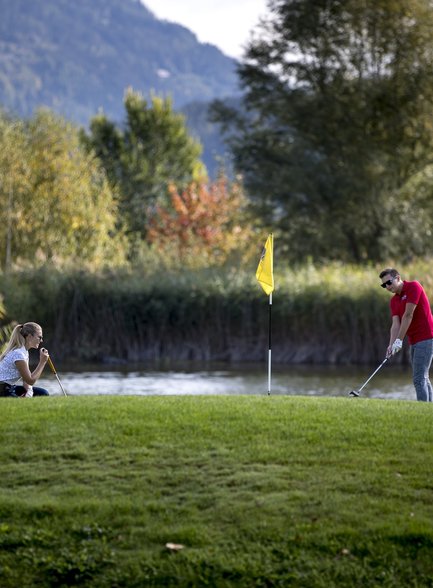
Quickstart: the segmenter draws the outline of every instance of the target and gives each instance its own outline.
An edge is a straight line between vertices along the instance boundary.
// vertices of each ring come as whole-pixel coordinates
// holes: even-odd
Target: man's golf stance
[[[429,371],[433,356],[433,318],[429,301],[423,288],[419,282],[402,280],[397,270],[392,268],[386,268],[379,275],[382,281],[381,286],[394,294],[390,301],[390,305],[392,320],[389,344],[386,354],[387,358],[397,353],[402,349],[403,339],[407,335],[410,346],[413,375],[413,381],[418,401],[433,402],[433,391],[429,376]]]

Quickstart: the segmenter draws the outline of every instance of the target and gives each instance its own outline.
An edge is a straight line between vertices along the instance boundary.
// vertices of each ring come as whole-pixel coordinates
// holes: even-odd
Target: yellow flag
[[[273,292],[274,288],[273,265],[273,236],[271,233],[268,237],[264,247],[256,273],[256,278],[267,295],[269,295]]]

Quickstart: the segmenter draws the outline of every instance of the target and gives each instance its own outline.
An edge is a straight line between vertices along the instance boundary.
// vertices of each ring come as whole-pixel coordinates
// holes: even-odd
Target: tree
[[[390,254],[407,253],[407,243],[403,244],[391,234],[389,223],[390,205],[395,202],[395,212],[401,208],[399,201],[403,196],[402,186],[428,164],[433,143],[432,117],[433,95],[432,41],[433,7],[428,0],[269,0],[270,15],[258,30],[259,34],[251,41],[239,71],[245,93],[243,114],[225,109],[220,102],[214,106],[214,116],[223,123],[235,125],[239,134],[230,138],[238,170],[244,174],[245,185],[266,223],[277,225],[292,257],[338,258],[349,261],[378,260]],[[397,233],[404,228],[405,219],[393,214]]]
[[[173,112],[171,100],[153,97],[150,104],[138,93],[129,90],[125,96],[126,119],[123,128],[119,128],[102,113],[91,119],[89,134],[83,133],[82,140],[89,150],[93,150],[102,162],[112,185],[120,191],[120,211],[123,217],[128,231],[137,234],[143,239],[146,234],[146,215],[149,208],[166,200],[168,184],[173,183],[179,186],[185,186],[190,182],[199,179],[206,174],[205,169],[200,160],[201,146],[188,133],[183,116]]]
[[[213,183],[193,182],[180,192],[174,184],[169,186],[170,201],[165,205],[158,205],[151,216],[149,223],[148,239],[166,265],[182,265],[192,268],[222,265],[234,257],[241,259],[251,253],[252,235],[252,224],[248,223],[247,201],[239,182],[230,183],[223,174]]]
[[[7,272],[10,268],[12,261],[12,244],[15,227],[18,223],[30,183],[28,163],[26,157],[26,145],[23,121],[11,119],[1,112],[0,117],[0,240],[1,263]]]
[[[0,136],[0,219],[0,256],[8,262],[41,263],[49,261],[61,264],[75,262],[97,265],[121,261],[124,254],[123,238],[115,231],[116,215],[116,203],[104,172],[95,157],[85,152],[80,144],[77,129],[63,119],[47,110],[40,110],[27,122],[2,120]],[[9,226],[12,222],[12,239],[9,238]]]

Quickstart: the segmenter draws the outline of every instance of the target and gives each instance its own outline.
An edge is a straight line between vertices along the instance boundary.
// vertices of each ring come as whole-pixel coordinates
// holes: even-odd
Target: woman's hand
[[[49,353],[47,349],[43,348],[40,348],[40,362],[43,362],[45,365],[47,362],[49,357]]]

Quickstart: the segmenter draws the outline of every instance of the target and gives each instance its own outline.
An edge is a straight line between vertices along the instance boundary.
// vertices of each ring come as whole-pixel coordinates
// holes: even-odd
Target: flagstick
[[[271,392],[271,321],[272,299],[272,293],[274,289],[273,264],[273,234],[270,233],[267,239],[261,255],[258,267],[256,273],[256,277],[262,288],[269,297],[269,339],[268,362],[268,396]]]
[[[272,315],[272,292],[269,296],[269,340],[268,361],[268,395],[272,394],[271,393],[271,346],[272,348],[271,341],[271,327],[272,321],[271,323]]]

